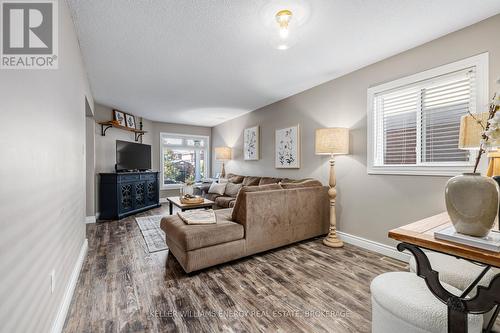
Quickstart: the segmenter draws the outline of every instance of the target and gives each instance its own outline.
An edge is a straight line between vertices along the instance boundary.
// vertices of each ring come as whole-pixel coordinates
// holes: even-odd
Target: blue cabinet
[[[100,220],[120,219],[129,215],[160,206],[159,201],[159,176],[158,172],[135,172],[131,173],[100,173],[100,195],[99,199],[100,205]]]

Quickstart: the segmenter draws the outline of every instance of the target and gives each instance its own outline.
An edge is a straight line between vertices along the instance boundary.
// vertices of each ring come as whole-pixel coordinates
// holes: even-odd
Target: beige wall
[[[497,87],[495,82],[500,76],[500,41],[497,37],[500,27],[500,14],[487,20],[359,70],[215,127],[212,131],[213,146],[228,145],[233,147],[234,160],[227,164],[226,171],[244,174],[290,177],[315,177],[327,185],[328,157],[316,156],[314,152],[314,132],[316,128],[337,126],[351,128],[351,155],[338,157],[336,165],[338,186],[337,213],[339,229],[344,232],[379,242],[393,244],[387,237],[387,231],[392,228],[444,211],[444,187],[448,177],[377,175],[367,175],[367,130],[366,111],[367,91],[369,87],[478,54],[489,50],[490,86],[491,93]],[[274,129],[300,123],[302,144],[301,168],[297,170],[274,169]],[[243,129],[255,125],[261,125],[261,161],[245,162],[242,157]],[[215,164],[213,170],[218,170],[219,166]]]
[[[77,40],[70,14],[65,1],[58,1],[59,9],[59,70],[0,70],[0,114],[6,121],[0,132],[0,149],[2,156],[0,167],[1,184],[0,189],[0,332],[49,332],[60,306],[85,238],[85,94],[93,105]],[[50,273],[55,269],[55,291],[51,293]]]
[[[122,130],[112,128],[107,131],[105,137],[101,136],[101,129],[100,125],[96,125],[95,131],[96,171],[97,182],[96,193],[97,213],[99,210],[99,198],[98,173],[103,172],[114,172],[114,168],[116,161],[116,140],[130,141],[134,142],[134,137],[133,133]],[[152,170],[160,170],[160,132],[211,136],[211,128],[209,127],[183,125],[150,121],[143,118],[143,129],[148,132],[143,136],[143,143],[152,145]],[[112,119],[112,108],[98,104],[95,105],[95,119],[97,122],[102,121],[107,121]],[[159,196],[163,197],[172,195],[176,195],[180,192],[176,190],[167,191],[162,189]],[[136,123],[139,124],[139,119]]]

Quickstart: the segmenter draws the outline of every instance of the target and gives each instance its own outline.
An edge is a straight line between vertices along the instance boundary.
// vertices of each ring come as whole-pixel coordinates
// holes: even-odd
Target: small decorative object
[[[134,129],[136,128],[135,117],[135,116],[129,114],[125,114],[126,121],[126,125],[128,128],[132,128]]]
[[[489,177],[485,177],[476,172],[482,155],[487,149],[498,146],[500,142],[500,114],[496,114],[499,109],[500,101],[496,93],[489,107],[489,113],[476,115],[469,112],[469,115],[462,117],[460,129],[459,147],[463,149],[479,149],[474,168],[474,172],[453,177],[447,183],[445,191],[445,200],[448,213],[457,232],[471,236],[482,237],[486,236],[492,227],[499,210],[499,187],[495,180]]]
[[[231,148],[229,147],[216,147],[215,150],[215,157],[216,161],[222,161],[221,178],[225,178],[225,164],[224,166],[225,161],[231,160]]]
[[[336,180],[334,166],[335,162],[334,155],[349,154],[349,130],[346,128],[325,128],[323,129],[317,129],[316,132],[315,153],[318,155],[330,155],[330,163],[329,186],[330,188],[328,192],[330,199],[330,226],[328,236],[322,241],[326,246],[339,248],[343,246],[342,240],[338,239],[336,232],[336,211],[335,207],[336,195]]]
[[[276,130],[275,137],[275,168],[300,168],[300,148],[299,125],[295,126]]]
[[[193,196],[194,191],[194,187],[193,186],[195,182],[193,177],[191,175],[190,177],[186,179],[182,187],[181,188],[181,197],[186,197]]]
[[[199,204],[204,202],[204,198],[203,197],[186,194],[180,198],[180,202],[184,204]]]
[[[244,160],[259,160],[259,126],[253,126],[255,127],[248,128],[244,130]]]
[[[126,127],[125,113],[117,110],[113,110],[113,120],[117,122],[117,124],[121,126]]]

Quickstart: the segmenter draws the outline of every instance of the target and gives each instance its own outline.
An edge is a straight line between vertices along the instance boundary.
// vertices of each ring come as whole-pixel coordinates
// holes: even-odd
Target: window
[[[161,149],[162,188],[178,188],[180,184],[189,179],[199,181],[208,176],[208,168],[209,158],[208,153],[209,141],[209,137],[205,136],[200,136],[160,133]]]
[[[462,172],[469,171],[474,162],[475,152],[458,148],[458,142],[461,117],[469,112],[474,113],[484,112],[487,104],[488,53],[480,55],[368,89],[368,173],[395,174],[454,175]]]

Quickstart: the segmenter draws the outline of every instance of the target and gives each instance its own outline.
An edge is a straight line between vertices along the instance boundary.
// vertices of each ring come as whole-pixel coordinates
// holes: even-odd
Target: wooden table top
[[[204,207],[210,207],[216,203],[212,201],[205,198],[203,203],[186,204],[182,203],[181,204],[180,198],[179,196],[175,196],[173,197],[167,197],[167,201],[171,202],[178,207],[181,208]]]
[[[398,241],[415,245],[424,248],[451,255],[463,258],[497,267],[500,267],[500,253],[485,250],[434,238],[434,232],[438,231],[451,226],[451,222],[447,212],[439,214],[395,229],[389,231],[389,237]]]

